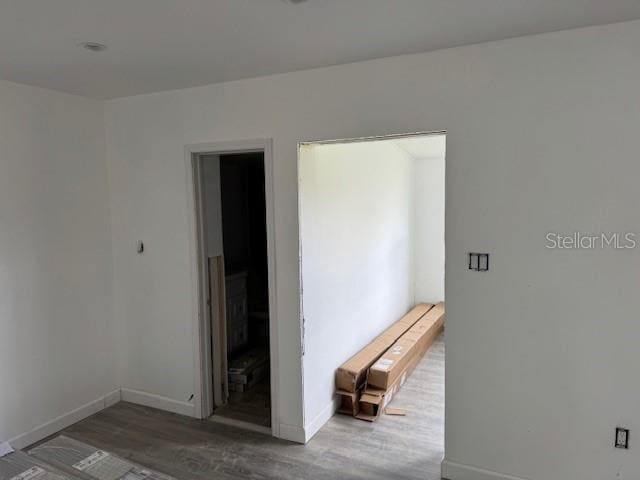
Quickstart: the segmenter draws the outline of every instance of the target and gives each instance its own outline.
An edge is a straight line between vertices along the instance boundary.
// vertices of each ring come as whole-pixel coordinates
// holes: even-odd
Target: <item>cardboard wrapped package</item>
[[[367,379],[367,386],[384,390],[388,389],[401,374],[415,356],[422,357],[433,342],[442,329],[444,322],[444,303],[439,303],[426,314],[403,335],[371,366]]]
[[[408,313],[381,334],[369,344],[337,369],[335,382],[338,393],[344,392],[349,393],[355,393],[363,387],[366,379],[367,371],[372,364],[395,342],[422,318],[434,305],[428,304],[419,304]]]
[[[360,397],[359,404],[357,409],[358,413],[354,416],[359,419],[371,422],[375,421],[380,417],[395,395],[400,389],[417,365],[421,358],[415,357],[405,368],[402,373],[388,389],[383,390],[370,387],[366,387]]]
[[[443,331],[445,312],[444,303],[439,303],[426,314],[391,346],[369,369],[367,380],[367,385],[360,398],[356,416],[361,419],[371,421],[377,419],[396,393],[402,386],[439,334]]]

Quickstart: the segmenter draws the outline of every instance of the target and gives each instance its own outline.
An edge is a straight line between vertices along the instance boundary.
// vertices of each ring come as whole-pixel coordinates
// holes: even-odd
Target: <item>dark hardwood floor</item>
[[[259,383],[249,390],[245,392],[229,392],[228,403],[224,406],[215,409],[214,415],[234,420],[245,422],[264,427],[271,427],[270,390],[270,379],[268,373]]]
[[[443,456],[444,418],[444,342],[442,336],[433,346],[392,402],[391,406],[406,408],[407,416],[384,416],[376,423],[368,423],[340,415],[334,416],[308,444],[303,446],[272,438],[265,435],[207,421],[201,421],[149,408],[121,402],[65,430],[65,435],[117,454],[181,480],[254,479],[303,480],[388,480],[392,479],[429,480],[439,479],[440,465]]]

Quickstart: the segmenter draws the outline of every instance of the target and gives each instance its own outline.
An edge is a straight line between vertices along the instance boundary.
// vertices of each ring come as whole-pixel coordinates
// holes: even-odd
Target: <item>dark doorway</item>
[[[225,276],[226,332],[228,377],[228,396],[225,404],[216,408],[214,415],[267,427],[271,427],[269,343],[269,304],[264,154],[260,152],[220,155],[220,186],[224,266]]]

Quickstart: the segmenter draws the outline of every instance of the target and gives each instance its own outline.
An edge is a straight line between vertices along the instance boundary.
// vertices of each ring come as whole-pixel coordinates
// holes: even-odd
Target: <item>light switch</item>
[[[469,270],[478,271],[484,272],[489,270],[489,253],[469,253]]]

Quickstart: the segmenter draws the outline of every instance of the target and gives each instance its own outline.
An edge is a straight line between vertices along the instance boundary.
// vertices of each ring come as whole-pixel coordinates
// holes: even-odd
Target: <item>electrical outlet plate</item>
[[[617,426],[616,430],[615,443],[615,447],[621,449],[629,449],[629,430]]]

